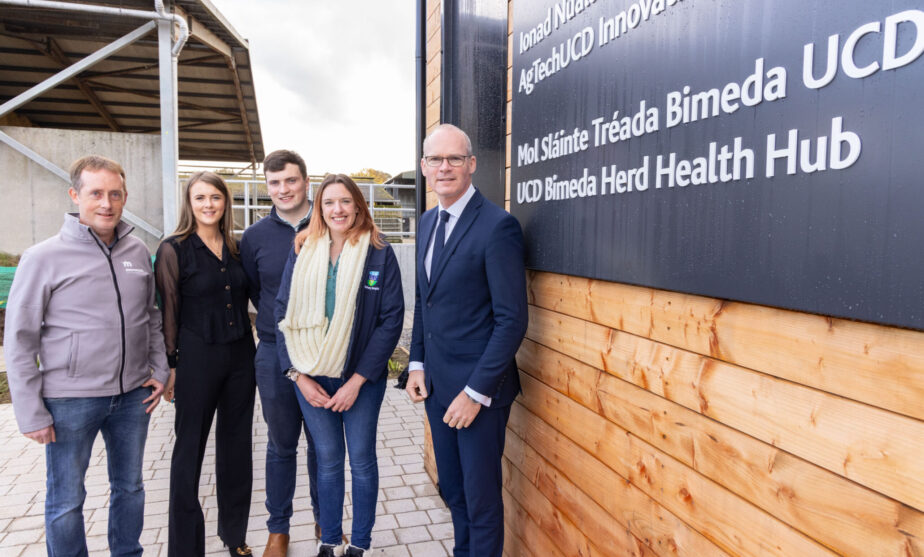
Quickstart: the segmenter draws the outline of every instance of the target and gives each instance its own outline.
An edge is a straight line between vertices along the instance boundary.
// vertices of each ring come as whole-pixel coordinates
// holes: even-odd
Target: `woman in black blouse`
[[[198,172],[188,180],[177,230],[159,246],[155,263],[156,281],[163,313],[164,334],[171,374],[163,398],[176,401],[175,439],[170,476],[168,552],[170,556],[203,555],[205,548],[204,516],[198,499],[198,487],[207,438],[217,409],[215,468],[218,503],[218,534],[233,555],[248,555],[252,552],[245,542],[252,488],[252,461],[251,432],[255,390],[254,359],[255,347],[248,314],[247,280],[239,258],[238,243],[232,238],[233,222],[229,191],[222,178],[212,172]]]

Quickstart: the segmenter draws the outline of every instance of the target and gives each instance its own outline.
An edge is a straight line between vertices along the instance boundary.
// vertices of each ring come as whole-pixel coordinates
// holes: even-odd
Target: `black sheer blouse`
[[[248,285],[246,275],[240,260],[231,256],[227,246],[223,246],[221,261],[214,255],[195,233],[180,241],[172,237],[162,242],[156,254],[155,269],[156,286],[161,302],[165,343],[170,367],[176,367],[178,352],[178,339],[181,328],[196,335],[204,342],[211,344],[226,344],[238,340],[251,333],[248,311]]]

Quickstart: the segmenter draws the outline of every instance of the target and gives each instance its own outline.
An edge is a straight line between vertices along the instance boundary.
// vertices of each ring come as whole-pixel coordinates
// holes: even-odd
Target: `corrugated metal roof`
[[[179,155],[181,159],[248,162],[263,160],[264,152],[248,44],[208,0],[167,0],[167,9],[184,17],[190,29],[190,37],[179,57],[177,69],[179,132]],[[160,133],[160,119],[157,35],[153,33],[16,110],[14,114],[38,127],[115,131],[137,133]],[[145,23],[144,19],[57,10],[0,5],[0,103],[10,99]],[[153,12],[153,0],[102,0],[93,4]]]

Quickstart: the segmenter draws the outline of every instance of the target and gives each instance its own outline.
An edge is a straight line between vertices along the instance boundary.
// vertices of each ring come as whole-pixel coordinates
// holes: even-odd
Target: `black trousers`
[[[203,556],[205,549],[205,526],[198,490],[207,439],[216,411],[218,416],[215,439],[216,451],[215,469],[218,505],[218,535],[229,548],[244,544],[250,510],[252,486],[252,427],[255,391],[254,344],[251,335],[229,344],[206,344],[193,333],[181,331],[178,345],[180,350],[175,383],[175,442],[171,464],[169,508],[168,556]]]

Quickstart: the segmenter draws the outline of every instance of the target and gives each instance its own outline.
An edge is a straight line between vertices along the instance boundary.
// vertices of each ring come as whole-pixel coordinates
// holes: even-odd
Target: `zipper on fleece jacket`
[[[120,394],[124,394],[123,377],[125,361],[126,339],[125,324],[125,320],[120,289],[112,260],[111,249],[104,246],[90,228],[88,232],[94,240],[106,258],[109,266],[117,298],[117,304],[119,312],[121,335],[121,357],[119,375]],[[113,246],[118,242],[119,238],[116,234]]]

